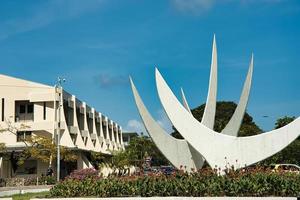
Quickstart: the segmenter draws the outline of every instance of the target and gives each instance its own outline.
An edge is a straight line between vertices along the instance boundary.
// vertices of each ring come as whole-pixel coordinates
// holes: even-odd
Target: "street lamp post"
[[[62,94],[63,90],[62,87],[62,83],[66,81],[64,80],[66,79],[59,77],[57,79],[57,84],[55,86],[56,93],[57,91],[59,95],[58,115],[58,119],[57,136],[57,182],[59,182],[60,178],[60,136],[61,118],[61,111],[62,103],[61,98],[62,100]]]

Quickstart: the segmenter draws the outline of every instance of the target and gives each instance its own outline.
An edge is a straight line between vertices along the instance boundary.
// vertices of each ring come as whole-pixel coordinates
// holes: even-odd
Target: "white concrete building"
[[[0,177],[5,178],[18,176],[39,175],[45,174],[49,164],[38,160],[28,159],[22,166],[18,166],[17,169],[13,170],[10,155],[13,153],[20,151],[26,147],[22,139],[28,137],[35,135],[40,135],[55,138],[58,125],[58,111],[59,99],[62,103],[61,112],[61,123],[60,127],[61,131],[60,145],[73,149],[78,155],[77,163],[69,163],[61,162],[61,175],[63,176],[69,173],[71,170],[92,167],[85,154],[91,151],[100,152],[104,154],[111,154],[111,151],[116,150],[124,149],[122,134],[122,128],[118,124],[94,109],[94,108],[79,100],[75,96],[51,86],[20,79],[4,75],[0,75],[0,126],[3,128],[7,127],[7,121],[11,122],[13,126],[18,127],[22,125],[27,125],[23,128],[19,128],[16,135],[7,131],[0,134],[0,143],[4,143],[7,148],[7,155],[0,157]],[[56,166],[54,162],[52,167],[55,173]]]
[[[126,147],[128,146],[130,141],[135,137],[138,137],[139,136],[137,132],[124,132],[123,135],[123,142],[125,147]]]

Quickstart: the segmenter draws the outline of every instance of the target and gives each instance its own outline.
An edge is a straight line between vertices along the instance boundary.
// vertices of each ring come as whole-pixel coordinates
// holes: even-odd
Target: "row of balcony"
[[[105,116],[89,106],[79,100],[73,95],[68,94],[67,92],[63,91],[62,100],[62,125],[65,124],[73,142],[75,146],[82,148],[84,144],[85,149],[97,151],[98,152],[109,153],[113,151],[124,149],[122,137],[122,128],[116,123],[109,119]]]

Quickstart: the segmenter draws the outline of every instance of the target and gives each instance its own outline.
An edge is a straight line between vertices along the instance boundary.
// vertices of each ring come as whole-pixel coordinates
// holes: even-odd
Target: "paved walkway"
[[[45,191],[49,191],[52,186],[46,185],[41,185],[39,186],[28,186],[10,187],[0,187],[0,197],[9,196],[16,194],[32,193],[36,193]]]

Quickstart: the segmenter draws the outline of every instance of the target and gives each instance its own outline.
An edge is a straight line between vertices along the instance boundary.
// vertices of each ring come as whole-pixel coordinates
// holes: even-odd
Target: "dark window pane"
[[[25,134],[25,140],[30,140],[31,138],[31,132],[30,131],[26,131]]]
[[[26,113],[25,112],[25,105],[20,105],[20,114]]]
[[[33,104],[29,104],[28,106],[27,104],[27,113],[33,113]]]
[[[46,120],[46,102],[44,102],[43,109],[43,119]]]
[[[24,132],[17,132],[17,142],[21,142],[24,141]]]
[[[23,164],[22,165],[18,165],[15,173],[18,175],[19,175],[36,174],[37,172],[37,160],[25,160]]]
[[[22,141],[27,140],[31,139],[32,132],[30,131],[18,131],[17,134],[17,142],[24,142]]]
[[[2,98],[2,121],[4,121],[4,98]]]

